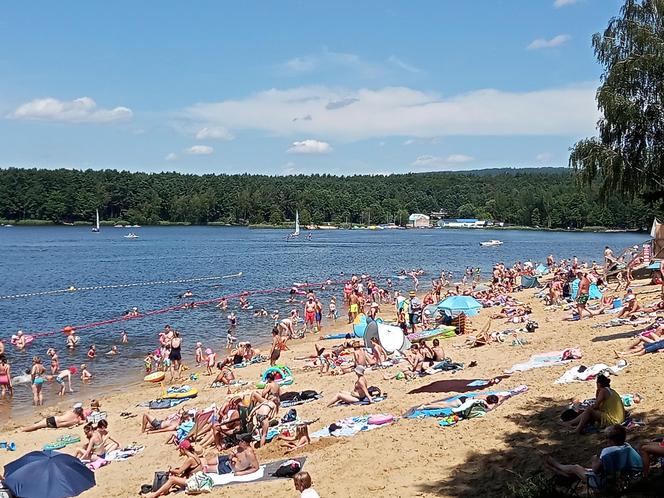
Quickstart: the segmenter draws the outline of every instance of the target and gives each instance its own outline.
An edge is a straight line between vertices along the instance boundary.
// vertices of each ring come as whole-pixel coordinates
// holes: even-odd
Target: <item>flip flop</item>
[[[58,450],[63,448],[67,445],[66,444],[61,442],[57,442],[53,443],[50,443],[43,446],[43,450],[45,451],[54,450]]]
[[[74,435],[68,434],[69,435],[64,435],[59,437],[56,441],[56,443],[63,443],[65,446],[68,445],[77,443],[81,441],[80,437]]]

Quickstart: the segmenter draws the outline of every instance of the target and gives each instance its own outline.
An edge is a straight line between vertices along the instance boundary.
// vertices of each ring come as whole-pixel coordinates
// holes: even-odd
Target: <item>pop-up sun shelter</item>
[[[388,354],[396,351],[404,351],[410,347],[410,343],[399,327],[387,325],[373,321],[369,321],[364,331],[363,337],[366,347],[371,348],[371,340],[375,337]]]

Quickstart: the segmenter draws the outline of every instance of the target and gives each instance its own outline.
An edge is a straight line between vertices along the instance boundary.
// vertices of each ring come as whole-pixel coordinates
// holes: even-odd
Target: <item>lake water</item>
[[[510,263],[519,260],[543,261],[550,252],[561,258],[576,255],[581,260],[601,260],[604,246],[609,244],[617,251],[646,239],[645,234],[469,230],[316,231],[309,242],[304,237],[286,242],[286,231],[219,227],[147,227],[133,230],[141,237],[131,241],[123,237],[129,230],[103,227],[101,233],[94,234],[87,227],[0,227],[0,296],[94,286],[219,276],[243,272],[243,277],[189,283],[115,288],[0,300],[0,338],[4,340],[14,375],[29,367],[33,355],[40,354],[48,366],[45,353],[48,347],[56,347],[64,367],[82,363],[89,344],[96,344],[99,355],[91,364],[96,388],[113,385],[129,377],[138,378],[142,370],[142,357],[155,346],[157,334],[167,323],[183,332],[185,360],[192,357],[194,343],[199,339],[219,352],[224,346],[228,315],[211,306],[156,315],[80,331],[81,343],[75,352],[67,351],[62,333],[38,338],[25,352],[16,352],[8,343],[12,334],[21,329],[27,333],[57,331],[68,325],[82,325],[118,317],[135,305],[143,312],[181,304],[178,295],[190,288],[199,301],[241,291],[288,287],[297,282],[339,279],[341,272],[393,276],[399,269],[421,267],[428,272],[420,281],[425,285],[444,268],[459,276],[467,265],[480,266],[485,277],[495,261]],[[269,340],[271,325],[269,319],[254,318],[251,313],[239,311],[239,339],[262,343]],[[250,297],[254,306],[288,313],[287,292]],[[118,342],[121,329],[128,331],[130,344],[120,347],[121,355],[111,358],[102,355]],[[26,386],[19,386],[11,406],[30,406],[30,395]],[[483,249],[478,242],[499,238],[505,245]],[[53,400],[57,385],[46,385],[46,399]],[[325,291],[322,297],[326,306],[332,292],[341,295],[340,288]],[[6,416],[10,403],[0,400],[0,416]],[[408,290],[408,281],[394,281]],[[237,301],[231,301],[229,309],[237,308]]]

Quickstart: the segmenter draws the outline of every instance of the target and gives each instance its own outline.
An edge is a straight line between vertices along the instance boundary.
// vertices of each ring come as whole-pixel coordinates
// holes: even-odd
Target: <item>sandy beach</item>
[[[381,497],[476,496],[479,489],[492,496],[507,491],[509,483],[518,483],[522,476],[530,476],[542,468],[542,455],[552,455],[565,461],[586,463],[602,442],[602,434],[576,436],[557,424],[558,417],[571,399],[594,397],[595,382],[580,382],[558,385],[553,382],[572,365],[615,364],[614,349],[626,349],[627,339],[643,328],[629,325],[610,328],[592,328],[596,324],[608,321],[610,316],[602,315],[576,322],[562,321],[563,311],[547,311],[531,289],[513,294],[519,300],[532,306],[532,318],[540,324],[536,332],[518,335],[529,343],[515,346],[507,341],[474,348],[461,347],[462,337],[441,340],[446,356],[467,366],[455,374],[445,372],[412,380],[383,380],[383,374],[396,372],[399,367],[367,371],[367,381],[389,394],[386,400],[374,405],[324,407],[328,399],[338,391],[351,389],[355,379],[354,373],[338,376],[320,376],[317,370],[303,371],[304,362],[293,358],[314,353],[313,343],[321,339],[315,335],[289,342],[290,351],[282,353],[281,362],[293,368],[295,383],[282,391],[313,389],[324,392],[324,399],[295,407],[301,419],[320,419],[310,426],[310,433],[348,416],[383,413],[400,416],[410,407],[446,397],[448,392],[435,385],[445,380],[495,379],[516,363],[525,362],[533,354],[579,346],[584,357],[569,364],[531,370],[504,377],[495,389],[504,390],[527,384],[528,391],[510,399],[483,417],[463,421],[456,426],[440,428],[433,417],[419,420],[400,419],[392,425],[350,437],[320,438],[292,455],[308,457],[304,469],[311,474],[317,491],[324,497],[371,496]],[[123,393],[103,395],[99,398],[108,415],[110,434],[123,444],[138,443],[146,449],[125,462],[114,462],[96,471],[97,486],[81,495],[86,498],[116,496],[136,496],[142,484],[152,482],[154,471],[177,465],[179,458],[173,446],[165,444],[166,434],[140,434],[140,415],[147,410],[137,407],[137,403],[158,397],[160,386],[143,383],[131,386]],[[647,426],[629,430],[628,439],[633,445],[663,431],[664,415],[659,405],[664,389],[657,380],[663,372],[659,355],[628,358],[629,366],[612,379],[612,386],[621,394],[640,393],[645,399],[632,410],[632,415],[647,420]],[[0,466],[65,434],[82,435],[82,428],[20,432],[23,421],[12,420],[2,428],[2,439],[16,442],[17,452],[0,451]],[[215,488],[210,496],[298,496],[289,479],[279,481],[243,484]],[[226,388],[207,388],[210,378],[202,375],[199,380],[187,383],[199,389],[198,397],[180,406],[203,408],[215,402],[219,407],[228,397]],[[659,288],[637,281],[633,287],[642,302],[653,302],[659,298]],[[284,451],[274,442],[256,451],[261,463],[284,458]],[[268,364],[264,363],[235,370],[236,377],[255,383]],[[335,326],[326,325],[322,333],[347,332],[351,328],[340,319]],[[471,323],[479,329],[496,309],[485,309]],[[185,338],[185,362],[193,364],[193,346]],[[492,332],[515,327],[498,319],[492,321]],[[383,319],[393,318],[392,306],[384,306]],[[139,417],[120,418],[121,412],[131,412]],[[41,415],[50,415],[57,409],[43,409]],[[88,406],[90,399],[79,399]],[[204,371],[193,368],[188,373]],[[341,341],[324,341],[333,345]]]

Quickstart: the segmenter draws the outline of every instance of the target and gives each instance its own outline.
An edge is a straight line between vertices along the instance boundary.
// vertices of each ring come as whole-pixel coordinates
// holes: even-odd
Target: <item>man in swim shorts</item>
[[[45,428],[66,428],[76,426],[86,421],[84,414],[82,405],[78,402],[73,409],[61,415],[55,416],[50,416],[39,422],[24,428],[22,432],[31,432]]]
[[[578,315],[580,321],[583,317],[584,312],[588,314],[589,318],[593,316],[592,312],[586,309],[586,304],[589,299],[589,293],[590,281],[585,273],[579,271],[576,276],[580,279],[578,291],[576,299],[576,306]]]

